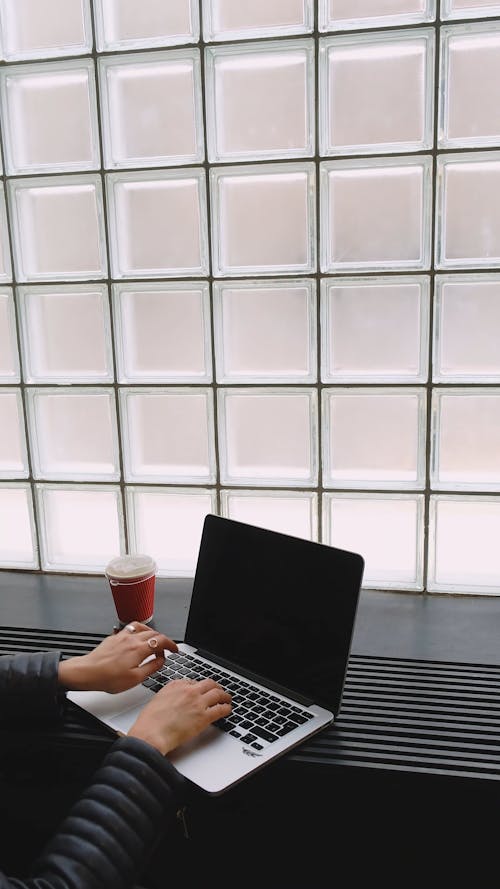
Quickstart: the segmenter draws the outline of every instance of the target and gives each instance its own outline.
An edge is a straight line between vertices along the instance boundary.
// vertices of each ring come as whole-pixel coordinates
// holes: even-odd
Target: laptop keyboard
[[[291,731],[313,718],[313,714],[299,705],[293,704],[266,690],[246,679],[240,678],[193,655],[181,652],[169,654],[163,667],[145,680],[142,684],[154,692],[158,691],[172,679],[189,678],[200,680],[204,678],[212,678],[232,695],[232,712],[230,716],[214,723],[219,728],[239,741],[257,750],[262,750]]]

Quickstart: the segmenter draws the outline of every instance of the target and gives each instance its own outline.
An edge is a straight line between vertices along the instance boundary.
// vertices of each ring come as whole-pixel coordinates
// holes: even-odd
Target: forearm
[[[150,746],[138,739],[124,738],[116,742],[85,793],[72,809],[34,867],[33,880],[21,885],[31,889],[42,886],[46,889],[127,889],[136,883],[157,840],[168,829],[173,830],[183,784],[183,780],[169,762]]]
[[[5,655],[0,657],[0,727],[11,728],[17,723],[54,721],[61,717],[64,704],[64,693],[58,681],[58,670],[61,654],[57,651],[51,652],[37,652],[26,654]]]

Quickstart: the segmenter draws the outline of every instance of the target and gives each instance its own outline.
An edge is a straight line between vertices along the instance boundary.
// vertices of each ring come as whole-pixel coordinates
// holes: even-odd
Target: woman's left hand
[[[163,665],[165,661],[164,650],[177,651],[177,644],[170,638],[147,626],[133,620],[127,627],[107,637],[90,652],[81,656],[76,656],[60,662],[58,676],[60,684],[67,690],[98,690],[113,693],[124,691],[137,685]]]

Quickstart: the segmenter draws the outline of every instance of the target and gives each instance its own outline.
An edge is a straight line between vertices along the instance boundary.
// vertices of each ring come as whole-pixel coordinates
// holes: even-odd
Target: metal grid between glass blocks
[[[164,577],[193,576],[203,517],[212,512],[363,553],[366,589],[500,596],[500,350],[500,4],[488,0],[360,0],[273,0],[251,4],[234,0],[119,0],[0,0],[0,107],[2,176],[0,206],[0,568],[100,575],[110,556],[123,552],[151,551]]]

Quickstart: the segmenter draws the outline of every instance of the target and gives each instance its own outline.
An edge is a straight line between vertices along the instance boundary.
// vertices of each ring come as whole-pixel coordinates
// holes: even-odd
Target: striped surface
[[[440,774],[500,780],[500,667],[354,655],[350,659],[340,716],[334,725],[301,747],[291,758],[297,761]]]
[[[352,655],[349,663],[341,712],[335,724],[290,754],[288,760],[315,765],[344,766],[500,780],[500,666],[480,665]],[[82,654],[94,647],[104,637],[97,634],[2,627],[0,631],[0,655],[13,652],[61,649],[64,656]],[[63,729],[57,732],[57,739],[103,746],[109,744],[109,735],[72,706]]]

